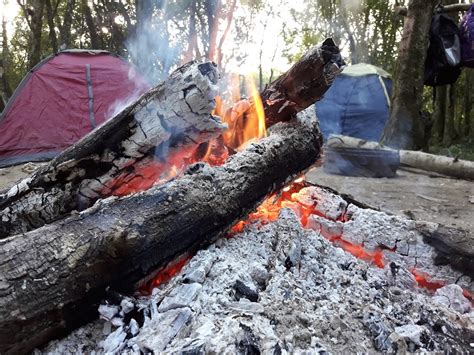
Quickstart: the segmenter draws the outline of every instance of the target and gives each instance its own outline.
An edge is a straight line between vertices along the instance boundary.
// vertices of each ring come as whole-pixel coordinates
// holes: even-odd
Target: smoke
[[[168,75],[178,64],[183,50],[183,45],[179,43],[179,35],[176,30],[170,27],[170,15],[168,9],[168,1],[155,1],[148,10],[150,11],[144,19],[137,21],[135,29],[125,43],[125,46],[129,55],[129,60],[132,65],[129,71],[128,80],[134,84],[134,87],[126,98],[115,101],[108,110],[108,118],[113,117],[126,107],[134,102],[146,91],[164,80]]]
[[[183,51],[183,45],[179,43],[179,34],[176,29],[172,28],[170,22],[170,17],[166,0],[159,6],[151,7],[152,14],[143,20],[138,22],[133,35],[127,40],[125,44],[132,61],[137,67],[139,71],[152,85],[156,85],[168,75],[171,69],[179,63],[180,56]]]
[[[362,0],[342,0],[341,5],[347,9],[348,10],[352,11],[357,12],[361,11],[362,7]]]

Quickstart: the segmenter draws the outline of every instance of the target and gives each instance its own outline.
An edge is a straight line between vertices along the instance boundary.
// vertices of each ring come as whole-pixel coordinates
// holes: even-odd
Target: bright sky
[[[283,9],[280,14],[271,14],[265,29],[264,26],[266,14],[262,14],[254,20],[256,28],[251,42],[244,46],[247,58],[242,66],[238,67],[230,65],[229,69],[245,74],[253,71],[254,72],[258,69],[260,49],[261,43],[263,47],[262,58],[263,69],[267,71],[272,68],[282,71],[288,69],[290,65],[282,55],[282,51],[284,47],[284,41],[280,34],[283,23],[291,22],[290,8],[301,9],[304,4],[304,0],[271,0],[278,4],[282,1],[283,5],[277,7]],[[0,0],[0,19],[5,15],[7,19],[7,31],[10,38],[14,29],[13,21],[19,10],[19,6],[15,0]],[[229,47],[232,45],[232,33],[229,33],[228,38]],[[358,2],[361,0],[343,0],[350,2]],[[241,8],[236,11],[246,11]]]
[[[7,20],[7,32],[10,36],[13,31],[13,22],[14,18],[18,12],[19,8],[19,6],[17,2],[13,0],[0,0],[0,21],[5,16]]]

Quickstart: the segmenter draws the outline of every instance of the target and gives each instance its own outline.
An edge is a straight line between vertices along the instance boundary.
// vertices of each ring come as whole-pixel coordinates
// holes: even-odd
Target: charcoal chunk
[[[244,333],[243,337],[239,342],[237,348],[239,354],[248,355],[261,355],[259,344],[258,346],[258,340],[254,333],[252,332],[251,328],[241,323],[238,325],[243,329]]]
[[[238,301],[242,298],[246,298],[252,302],[258,302],[258,292],[245,285],[242,281],[238,280],[237,280],[233,286],[233,287],[235,291],[235,297]]]

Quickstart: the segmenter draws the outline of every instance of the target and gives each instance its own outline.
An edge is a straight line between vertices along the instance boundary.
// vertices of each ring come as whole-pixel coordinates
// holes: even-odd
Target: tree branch
[[[450,4],[452,5],[447,5],[443,6],[436,10],[434,11],[438,13],[457,12],[465,11],[469,10],[469,9],[472,4]],[[398,6],[396,6],[393,11],[398,15],[403,16],[407,16],[407,11],[408,11],[406,7]]]

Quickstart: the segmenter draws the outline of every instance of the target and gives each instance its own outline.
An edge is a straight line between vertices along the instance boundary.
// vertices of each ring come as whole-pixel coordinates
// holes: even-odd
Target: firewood
[[[468,180],[474,180],[474,162],[430,154],[417,151],[403,150],[399,150],[400,162],[402,165],[427,171],[434,172],[445,175]],[[336,135],[332,135],[328,141],[328,146],[335,147],[357,148],[368,149],[379,149],[392,150],[389,148],[381,145],[377,142],[371,142],[352,137]]]
[[[307,117],[315,110],[308,109],[298,122],[279,123],[273,127],[270,135],[229,158],[223,166],[213,167],[200,163],[190,166],[186,174],[163,185],[153,187],[147,191],[120,198],[114,197],[98,201],[94,206],[80,213],[23,234],[15,235],[0,241],[0,353],[26,352],[96,316],[98,304],[108,285],[120,292],[129,292],[134,289],[138,281],[182,253],[210,243],[250,212],[269,194],[274,192],[311,166],[319,156],[322,140],[316,119]]]
[[[124,108],[121,112],[55,158],[47,165],[41,168],[32,175],[0,194],[0,209],[2,216],[0,223],[0,238],[13,234],[31,230],[62,217],[74,210],[82,210],[89,207],[99,198],[110,195],[112,187],[109,182],[122,175],[134,175],[135,166],[149,164],[162,151],[166,153],[175,149],[183,152],[219,135],[226,127],[219,119],[211,114],[215,104],[214,100],[217,90],[218,73],[215,64],[191,62],[179,68],[164,82],[143,95],[136,101]]]
[[[0,210],[2,214],[0,221],[0,239],[17,233],[29,231],[66,216],[75,210],[81,211],[91,206],[99,199],[115,193],[110,181],[121,181],[134,180],[140,173],[140,167],[146,168],[162,157],[164,161],[160,169],[167,172],[172,164],[166,160],[170,155],[169,150],[190,155],[199,144],[219,135],[225,127],[218,118],[212,115],[218,74],[214,65],[210,63],[189,63],[178,69],[163,83],[142,96],[100,127],[65,151],[31,176],[21,181],[6,191],[0,193]],[[331,39],[326,39],[322,45],[311,50],[287,72],[265,89],[262,95],[268,128],[280,121],[286,121],[322,97],[340,70],[339,66],[343,64],[338,48]],[[150,187],[154,179],[149,179],[143,189]],[[167,156],[160,157],[161,150],[165,152]]]

